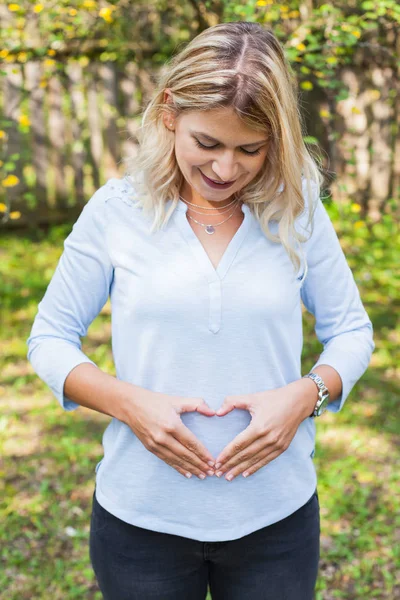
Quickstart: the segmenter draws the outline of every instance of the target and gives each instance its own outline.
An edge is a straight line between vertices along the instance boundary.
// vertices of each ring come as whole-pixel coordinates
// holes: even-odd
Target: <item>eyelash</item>
[[[203,149],[210,150],[210,149],[214,149],[217,146],[213,146],[209,147],[202,144],[196,139],[195,138],[195,142],[197,146]],[[246,155],[253,156],[260,154],[261,150],[259,149],[255,151],[251,152],[242,149],[242,152],[246,154]]]

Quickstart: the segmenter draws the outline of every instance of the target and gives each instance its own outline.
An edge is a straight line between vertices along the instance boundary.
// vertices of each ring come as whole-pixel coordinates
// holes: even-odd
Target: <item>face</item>
[[[179,194],[187,201],[205,205],[223,203],[230,199],[233,193],[239,191],[253,180],[264,164],[267,152],[267,133],[252,130],[240,120],[231,108],[226,107],[205,112],[201,111],[192,111],[184,114],[175,119],[165,114],[164,123],[175,134],[175,153],[177,162],[185,180]],[[207,183],[203,176],[218,182],[234,182],[228,187],[213,187]]]

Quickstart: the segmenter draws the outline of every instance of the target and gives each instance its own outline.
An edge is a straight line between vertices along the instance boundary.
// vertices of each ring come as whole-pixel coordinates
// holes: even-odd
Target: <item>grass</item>
[[[41,599],[101,599],[89,560],[88,545],[91,500],[94,484],[94,467],[102,455],[101,436],[110,418],[82,407],[71,413],[62,411],[48,388],[39,379],[26,359],[26,341],[37,309],[62,250],[62,242],[71,229],[71,224],[42,231],[3,234],[0,243],[0,268],[2,315],[0,335],[0,487],[0,538],[1,548],[0,588],[6,600]],[[321,559],[315,600],[375,598],[393,600],[400,599],[398,575],[400,564],[399,432],[398,405],[400,395],[399,340],[399,282],[395,275],[399,262],[399,237],[394,218],[389,214],[378,224],[360,220],[350,204],[330,210],[365,305],[374,325],[376,348],[369,369],[353,389],[343,410],[338,414],[327,413],[318,421],[315,460],[321,509]],[[115,375],[110,346],[110,306],[108,302],[90,328],[82,348],[101,368]],[[313,332],[314,318],[307,313],[304,317],[303,373],[310,368],[322,350]]]

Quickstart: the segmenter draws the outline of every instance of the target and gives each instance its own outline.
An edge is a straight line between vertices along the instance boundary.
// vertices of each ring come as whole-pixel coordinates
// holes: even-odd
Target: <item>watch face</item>
[[[327,409],[329,402],[329,395],[327,395],[323,400],[317,411],[318,416],[319,416]]]

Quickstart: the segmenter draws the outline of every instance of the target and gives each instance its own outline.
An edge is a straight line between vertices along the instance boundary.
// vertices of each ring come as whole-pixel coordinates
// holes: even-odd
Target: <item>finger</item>
[[[242,465],[244,464],[238,465],[233,469],[228,471],[225,475],[225,480],[231,481],[238,475],[247,473],[246,477],[254,473],[262,467],[266,465],[273,460],[283,452],[275,449],[273,452],[269,452],[266,456],[264,452],[261,458],[259,453],[250,464]]]
[[[192,464],[180,456],[171,451],[166,447],[161,447],[159,451],[152,452],[157,455],[161,459],[187,478],[189,478],[193,475],[195,475],[201,479],[205,479],[207,475],[203,470],[196,467]],[[210,467],[207,468],[210,470]]]
[[[216,416],[224,416],[230,412],[234,409],[240,409],[249,410],[249,400],[248,396],[244,395],[234,395],[232,396],[226,396],[222,405],[216,412]]]
[[[188,398],[182,399],[180,398],[177,402],[175,406],[177,413],[181,414],[185,412],[194,412],[196,411],[207,416],[214,416],[216,411],[207,405],[203,398]]]
[[[197,469],[197,471],[201,471],[210,475],[214,473],[214,469],[208,463],[203,461],[198,455],[191,451],[184,445],[179,441],[172,435],[168,436],[168,437],[163,445],[166,448],[175,455],[178,460],[183,460],[189,469],[190,470]]]
[[[217,470],[219,469],[236,455],[245,451],[245,449],[263,436],[255,427],[251,422],[250,425],[239,434],[224,448],[215,461]]]
[[[265,466],[282,454],[283,450],[275,450],[275,451],[262,458],[254,464],[248,467],[242,472],[243,476],[247,477],[253,474],[261,468]]]
[[[180,419],[173,429],[170,433],[186,450],[185,455],[192,458],[195,465],[200,458],[200,462],[204,463],[207,467],[211,466],[209,463],[215,464],[215,459],[208,450],[191,431],[188,427],[186,427]]]
[[[254,463],[254,459],[266,451],[266,446],[265,439],[261,438],[256,440],[247,447],[242,451],[225,462],[222,466],[217,469],[218,472],[222,474],[226,473],[238,465],[243,464],[249,465]],[[268,450],[271,451],[270,445]]]

